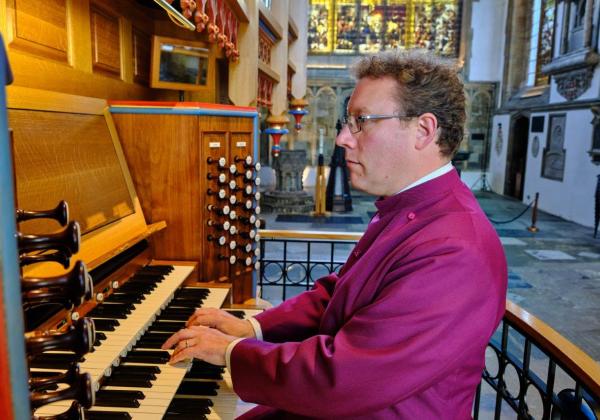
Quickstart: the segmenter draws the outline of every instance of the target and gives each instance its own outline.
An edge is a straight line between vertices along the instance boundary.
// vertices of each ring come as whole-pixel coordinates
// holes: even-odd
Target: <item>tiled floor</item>
[[[531,223],[531,210],[527,210],[523,216],[509,223],[494,224],[504,245],[509,267],[509,298],[547,323],[590,355],[595,360],[600,361],[600,239],[592,238],[593,230],[542,212],[538,216],[538,233],[531,233],[526,229]],[[307,218],[300,222],[278,222],[275,214],[264,214],[267,229],[348,231],[364,232],[374,210],[373,197],[355,194],[353,198],[354,209],[352,213],[337,213],[333,216],[348,217],[349,223],[325,223]],[[527,207],[520,202],[487,192],[476,193],[482,207],[491,219],[500,222],[509,220],[522,212]]]

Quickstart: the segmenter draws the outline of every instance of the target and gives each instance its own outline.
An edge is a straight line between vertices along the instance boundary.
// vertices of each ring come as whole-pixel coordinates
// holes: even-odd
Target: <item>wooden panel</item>
[[[121,114],[113,114],[124,151],[144,213],[149,221],[166,220],[168,228],[154,237],[152,242],[156,258],[201,261],[201,245],[199,236],[201,221],[198,216],[200,212],[200,193],[198,175],[196,168],[199,153],[196,116]]]
[[[94,70],[106,72],[116,75],[121,75],[121,70],[119,17],[92,4],[90,8],[92,42],[93,64]]]
[[[76,114],[69,113],[11,109],[8,113],[9,123],[14,132],[15,146],[15,159],[17,186],[17,198],[19,207],[30,210],[40,210],[52,208],[61,200],[65,200],[69,203],[72,219],[79,221],[83,232],[87,232],[133,213],[133,205],[104,116]],[[58,230],[58,226],[51,221],[32,221],[22,225],[21,229],[26,232],[46,232]]]
[[[134,26],[132,32],[133,54],[133,69],[134,81],[148,85],[149,81],[150,61],[151,54],[150,50],[151,40],[150,36]]]
[[[228,205],[239,214],[248,216],[252,213],[238,204],[246,200],[241,191],[231,191],[228,182],[235,179],[239,186],[246,185],[240,176],[231,173],[230,167],[233,163],[241,174],[245,170],[243,161],[234,162],[235,157],[244,158],[253,151],[253,118],[216,117],[160,114],[113,114],[141,202],[146,214],[150,220],[166,220],[168,228],[154,237],[152,243],[157,258],[199,261],[199,281],[212,282],[233,282],[232,292],[236,303],[243,302],[252,296],[252,267],[245,266],[244,262],[249,253],[242,249],[229,247],[231,241],[245,245],[248,241],[237,234],[215,227],[227,221],[241,230],[243,225],[239,219],[232,220],[229,216],[208,210],[207,205],[213,205],[220,209]],[[226,193],[222,200],[215,194],[207,195],[208,188],[217,193],[222,188]],[[225,168],[220,168],[216,163],[221,158],[226,158]],[[227,182],[220,183],[217,177],[223,173]],[[219,245],[217,239],[222,236],[226,239],[224,245]],[[232,265],[228,259],[235,255],[238,260]],[[235,195],[237,203],[232,204],[229,200],[231,195]],[[210,220],[214,222],[213,227],[206,224]],[[215,163],[207,163],[209,156]],[[210,234],[213,240],[207,241]]]
[[[14,38],[11,46],[16,46],[34,54],[48,57],[66,62],[68,58],[68,40],[66,0],[53,0],[34,2],[27,0],[15,0],[14,5],[15,9]]]
[[[238,261],[235,265],[231,267],[230,275],[234,282],[235,286],[233,289],[233,301],[238,303],[244,301],[254,294],[252,278],[252,272],[254,268],[254,262],[258,259],[254,256],[253,251],[249,252],[245,250],[246,245],[251,244],[255,249],[257,245],[253,239],[241,237],[238,232],[237,238],[237,246],[235,254]],[[241,127],[234,131],[232,130],[230,138],[230,161],[235,164],[238,172],[236,179],[237,184],[241,189],[235,193],[238,202],[245,204],[247,200],[254,200],[250,197],[244,196],[243,189],[247,186],[253,184],[251,180],[246,179],[245,173],[248,169],[243,160],[248,156],[254,156],[253,151],[253,137],[252,126],[250,125],[243,131],[239,131]],[[239,232],[244,232],[248,233],[256,228],[242,221],[243,217],[249,218],[254,213],[254,209],[247,209],[245,205],[241,205],[236,208],[238,215],[236,226]],[[251,258],[253,263],[249,266],[245,265],[245,261],[247,257]],[[250,121],[248,118],[238,122],[242,125]]]
[[[115,77],[107,77],[105,73],[91,73],[91,62],[89,72],[70,67],[53,60],[46,60],[25,53],[21,53],[13,49],[9,54],[9,58],[15,77],[15,82],[13,86],[20,86],[51,91],[96,98],[113,99],[153,99],[158,92],[134,83],[126,83]],[[176,99],[178,92],[169,92],[171,99]],[[7,95],[11,96],[10,90]]]
[[[235,227],[238,233],[234,235],[224,233],[228,244],[232,241],[236,242],[236,250],[220,247],[216,247],[211,243],[207,243],[204,254],[206,263],[205,271],[207,279],[215,281],[232,281],[232,298],[234,303],[240,303],[253,296],[254,292],[252,288],[252,267],[244,266],[244,260],[249,255],[244,249],[245,245],[250,241],[241,237],[238,232],[249,231],[247,225],[241,222],[240,217],[249,217],[252,213],[239,204],[246,201],[242,190],[232,191],[226,185],[227,197],[236,196],[236,204],[227,203],[237,215],[236,220],[222,216],[216,219],[222,223],[227,220]],[[206,157],[210,156],[217,159],[222,156],[226,157],[227,169],[233,164],[236,168],[238,175],[233,175],[229,170],[225,171],[228,181],[235,180],[238,187],[243,188],[247,183],[241,175],[245,172],[244,163],[240,161],[235,162],[236,158],[244,158],[248,155],[253,155],[253,120],[249,118],[215,117],[201,117],[199,123],[202,134],[202,150]],[[214,137],[217,133],[227,140],[225,149],[210,148],[210,143],[214,141]],[[206,165],[206,158],[202,158],[200,166],[201,179],[205,179],[206,173],[214,171],[213,167]],[[226,260],[219,260],[217,255],[236,256],[236,264],[231,264]],[[206,196],[207,203],[216,202],[214,198]],[[207,213],[206,220],[215,216]],[[220,203],[219,207],[225,205]],[[206,225],[205,229],[210,230]]]

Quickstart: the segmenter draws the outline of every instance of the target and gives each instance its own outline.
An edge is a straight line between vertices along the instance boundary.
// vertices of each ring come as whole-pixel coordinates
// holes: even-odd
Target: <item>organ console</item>
[[[110,111],[114,119],[142,206],[151,221],[156,217],[164,218],[171,228],[160,234],[161,240],[152,242],[154,253],[161,258],[199,261],[198,277],[215,282],[227,282],[232,284],[232,299],[234,303],[241,303],[254,296],[256,276],[254,267],[230,266],[225,259],[219,259],[218,255],[233,255],[223,251],[215,240],[209,241],[207,236],[216,232],[215,227],[207,224],[205,220],[210,219],[222,225],[227,220],[234,229],[220,231],[229,242],[243,224],[238,218],[255,215],[255,204],[247,204],[248,199],[260,199],[255,186],[261,183],[256,174],[260,167],[254,156],[257,141],[258,119],[257,109],[210,104],[111,101]],[[171,179],[180,187],[172,188],[148,187],[148,179]],[[173,137],[177,138],[177,147],[173,147]],[[153,156],[162,156],[159,161]]]
[[[82,110],[71,95],[55,94],[55,102],[37,103],[32,99],[42,94],[28,89],[9,102],[8,119],[14,133],[14,151],[17,205],[14,217],[19,226],[16,243],[21,267],[21,298],[26,311],[27,331],[23,339],[26,352],[28,393],[33,419],[143,419],[234,418],[237,401],[227,369],[197,361],[169,365],[170,352],[159,349],[167,337],[185,326],[185,321],[199,307],[220,307],[230,300],[230,286],[196,281],[199,262],[156,259],[155,248],[170,226],[160,220],[147,223],[109,113],[105,113],[103,100],[88,100]],[[204,229],[222,232],[221,236],[206,233],[207,242],[215,246],[215,259],[227,265],[227,275],[243,278],[254,269],[252,256],[234,254],[243,251],[254,256],[252,248],[240,247],[233,238],[239,228],[231,224],[237,215],[226,206],[218,207],[215,201],[199,207],[218,217],[201,224]],[[70,203],[73,220],[69,221],[69,209],[63,201],[51,210],[35,212],[28,209],[49,208],[63,198]],[[226,168],[224,158],[206,158],[207,164]],[[39,137],[42,133],[47,138],[61,138],[60,142],[50,144]],[[235,312],[240,318],[257,312],[248,310]],[[46,168],[37,168],[34,162],[45,162]],[[255,216],[246,212],[248,220]]]

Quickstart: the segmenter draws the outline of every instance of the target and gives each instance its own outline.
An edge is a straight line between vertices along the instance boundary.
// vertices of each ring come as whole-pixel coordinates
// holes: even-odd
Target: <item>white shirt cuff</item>
[[[239,338],[229,343],[226,349],[226,356],[225,354],[226,361],[226,365],[227,369],[231,372],[231,354],[235,346],[238,343],[244,339],[245,338]]]
[[[235,346],[241,341],[246,338],[241,337],[229,343],[226,349],[226,356],[225,354],[226,361],[226,365],[227,369],[231,372],[231,354]],[[262,341],[263,337],[262,330],[259,322],[255,318],[251,317],[247,319],[250,323],[254,331],[256,339]]]
[[[255,334],[255,338],[260,341],[263,341],[263,337],[262,330],[260,324],[254,317],[251,317],[246,320],[250,322],[250,324],[251,324]]]

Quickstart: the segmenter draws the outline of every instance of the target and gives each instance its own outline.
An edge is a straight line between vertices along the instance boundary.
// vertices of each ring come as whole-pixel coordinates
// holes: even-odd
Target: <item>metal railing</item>
[[[506,312],[501,324],[490,341],[486,353],[486,365],[475,398],[473,410],[474,419],[492,418],[541,419],[600,419],[600,365],[573,344],[541,321],[508,300]],[[261,265],[259,283],[263,297],[275,304],[312,287],[315,280],[332,272],[338,271],[362,234],[354,233],[262,230],[261,235]]]
[[[339,270],[346,260],[354,245],[362,235],[361,233],[313,232],[305,231],[284,231],[262,230],[260,245],[261,250],[260,259],[261,263],[260,274],[258,282],[262,292],[262,297],[274,303],[279,303],[295,294],[310,289],[318,278]]]

